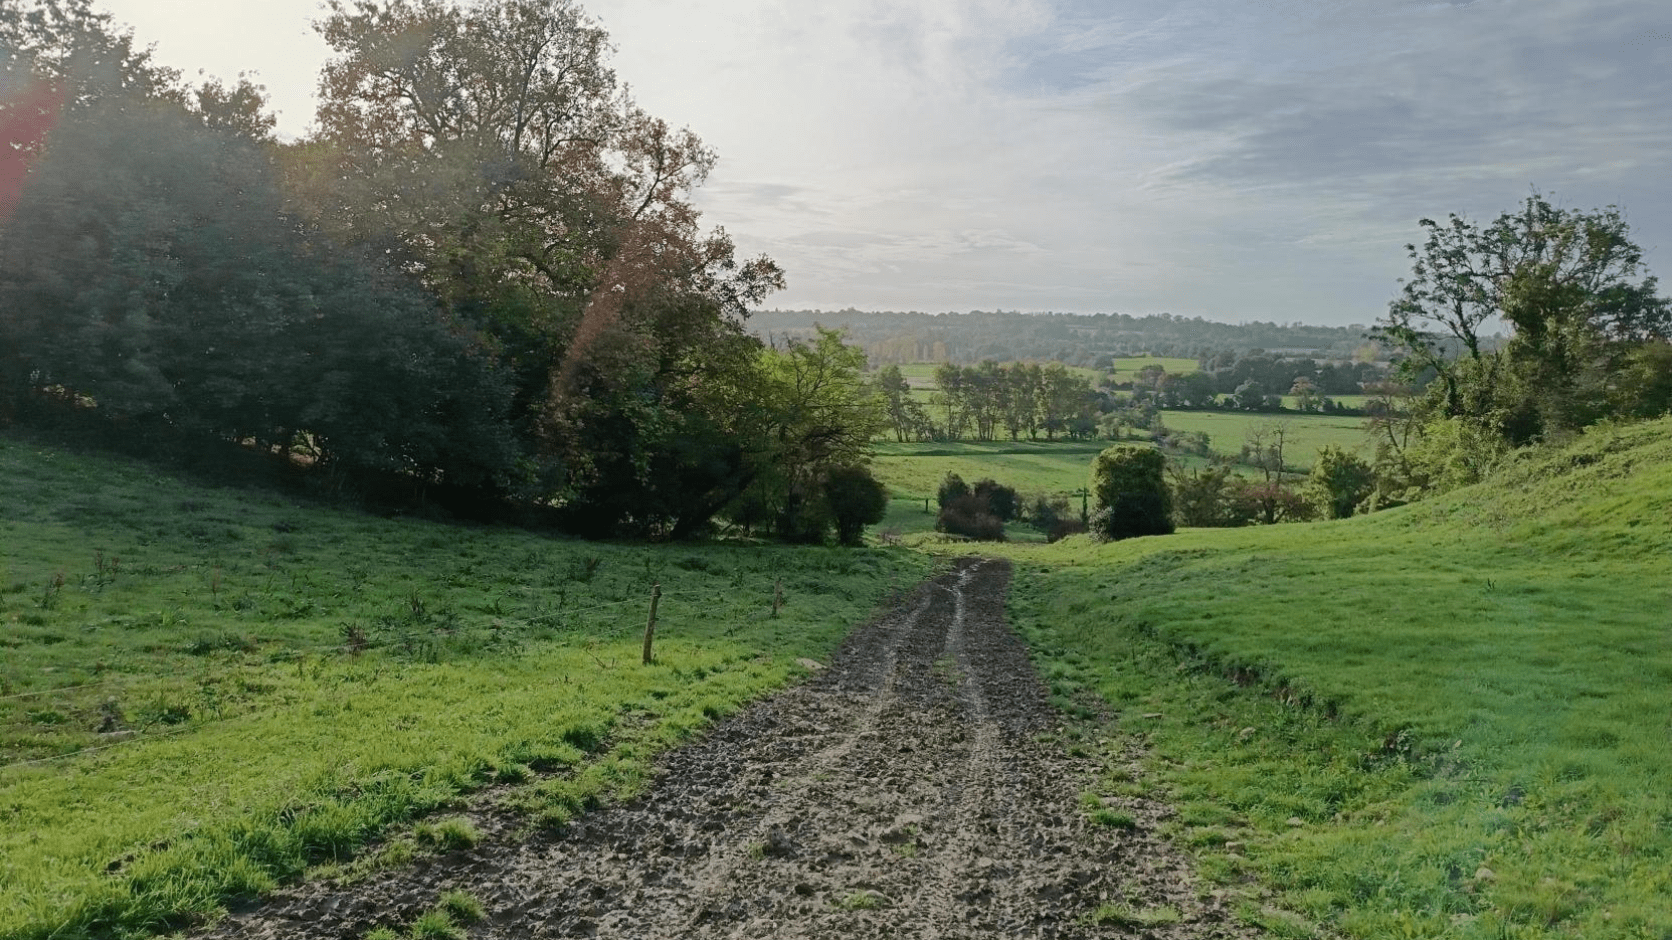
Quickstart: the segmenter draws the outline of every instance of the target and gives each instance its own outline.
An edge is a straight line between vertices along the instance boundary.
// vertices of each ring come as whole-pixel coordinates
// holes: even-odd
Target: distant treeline
[[[1108,407],[1109,399],[1093,389],[1088,379],[1072,374],[1060,362],[1046,365],[1019,363],[1002,366],[990,360],[971,367],[943,363],[934,371],[937,389],[928,407],[911,398],[909,385],[897,365],[884,366],[875,380],[882,395],[891,429],[898,441],[959,440],[968,435],[982,442],[1001,438],[1038,440],[1042,433],[1048,441],[1061,434],[1073,439],[1089,439],[1097,433],[1097,416]]]
[[[1166,314],[1153,315],[986,312],[950,313],[775,310],[756,311],[751,318],[750,330],[763,337],[810,337],[818,325],[843,331],[849,341],[865,350],[873,366],[913,362],[1052,361],[1080,367],[1107,368],[1115,357],[1143,354],[1192,359],[1226,350],[1240,352],[1261,349],[1278,353],[1339,360],[1374,357],[1377,347],[1366,340],[1367,326],[1330,327],[1260,322],[1230,324]]]

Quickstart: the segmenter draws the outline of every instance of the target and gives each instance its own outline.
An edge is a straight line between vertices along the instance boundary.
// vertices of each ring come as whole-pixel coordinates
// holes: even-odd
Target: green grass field
[[[389,827],[444,810],[483,784],[528,781],[521,798],[533,818],[560,821],[584,806],[641,785],[653,754],[799,673],[797,657],[822,657],[889,589],[926,573],[926,556],[900,549],[835,550],[728,545],[645,547],[554,540],[519,530],[388,519],[308,505],[274,492],[205,487],[126,460],[81,456],[0,435],[0,919],[0,938],[115,936],[171,930],[197,921],[229,898],[252,896],[319,866],[372,865],[358,850]],[[655,665],[639,664],[651,584],[662,585]],[[413,842],[396,840],[382,850],[393,863],[411,857]],[[786,602],[780,618],[770,616],[774,584],[781,580]]]
[[[654,547],[562,541],[511,529],[386,519],[309,504],[278,492],[208,487],[130,461],[79,455],[0,435],[0,938],[139,936],[189,927],[224,904],[310,873],[353,874],[430,851],[406,828],[419,819],[435,830],[472,789],[507,782],[532,820],[556,821],[643,785],[654,754],[798,674],[797,656],[821,656],[890,589],[926,574],[932,559],[900,547],[853,551],[723,544]],[[1528,456],[1485,484],[1404,508],[1339,522],[1209,531],[1099,545],[1085,539],[978,546],[1018,561],[1011,613],[1063,707],[1091,717],[1090,694],[1114,707],[1116,737],[1149,755],[1140,774],[1116,751],[1100,789],[1164,796],[1178,808],[1169,831],[1246,919],[1278,936],[1449,939],[1672,938],[1672,463],[1672,420],[1590,433],[1567,448]],[[934,539],[921,503],[948,470],[1038,491],[1077,490],[1102,442],[884,445],[876,469],[897,493],[884,522],[935,553],[973,550]],[[656,665],[638,664],[649,584],[662,584]],[[788,604],[772,619],[771,587],[782,580]]]
[[[1169,374],[1182,374],[1199,371],[1197,360],[1191,359],[1143,356],[1145,357],[1124,357],[1114,359],[1112,372],[1116,382],[1128,382],[1141,370],[1152,365],[1158,365]]]
[[[957,473],[970,483],[988,476],[1025,494],[1071,492],[1086,486],[1094,456],[1110,445],[1108,441],[1057,441],[1051,442],[970,441],[911,443],[878,442],[872,471],[897,499],[920,499],[934,496],[947,473]]]
[[[1287,437],[1285,461],[1291,467],[1302,471],[1309,470],[1320,448],[1332,444],[1367,458],[1373,453],[1373,447],[1365,429],[1365,419],[1357,417],[1291,414],[1264,414],[1237,412],[1163,410],[1161,414],[1164,425],[1174,430],[1207,433],[1212,451],[1223,456],[1237,456],[1251,428],[1279,426],[1285,428]]]
[[[1110,785],[1169,794],[1179,808],[1174,836],[1200,853],[1204,871],[1241,899],[1243,916],[1284,936],[1476,938],[1664,938],[1672,936],[1672,611],[1672,421],[1590,434],[1568,449],[1528,459],[1486,484],[1409,507],[1340,522],[1182,533],[1098,546],[1078,537],[1053,546],[1006,546],[1022,564],[1011,609],[1065,704],[1081,689],[1094,690],[1119,709],[1119,727],[1153,751],[1148,779],[1112,768]]]

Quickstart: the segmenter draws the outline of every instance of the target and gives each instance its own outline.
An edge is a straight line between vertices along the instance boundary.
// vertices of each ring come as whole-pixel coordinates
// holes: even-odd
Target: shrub
[[[936,522],[937,531],[965,536],[982,541],[1005,541],[1003,521],[989,511],[984,502],[970,493],[951,501],[942,508]]]
[[[1090,488],[1098,509],[1092,516],[1090,531],[1103,538],[1113,540],[1146,535],[1170,534],[1175,530],[1171,515],[1171,496],[1164,478],[1165,460],[1161,452],[1151,447],[1132,445],[1117,445],[1104,450],[1094,461]]]
[[[972,489],[972,495],[983,502],[991,514],[1006,522],[1017,518],[1021,505],[1020,498],[1014,488],[1000,484],[989,478],[976,482]]]
[[[867,468],[860,466],[836,467],[828,473],[823,483],[823,493],[829,514],[835,525],[838,541],[845,546],[861,544],[864,527],[881,521],[886,513],[888,498],[885,486],[875,479]]]
[[[1305,491],[1308,498],[1325,518],[1338,519],[1348,517],[1375,489],[1375,476],[1369,464],[1361,458],[1334,445],[1329,445],[1321,449],[1307,481]]]
[[[971,489],[958,474],[949,472],[943,480],[937,491],[937,503],[943,509],[956,499],[971,495]]]
[[[1058,519],[1053,526],[1046,532],[1048,542],[1054,543],[1070,535],[1088,532],[1088,524],[1075,516]]]

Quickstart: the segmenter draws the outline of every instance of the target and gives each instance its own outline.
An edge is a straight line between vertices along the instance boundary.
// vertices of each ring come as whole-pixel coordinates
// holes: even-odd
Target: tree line
[[[879,369],[875,381],[885,407],[887,422],[897,441],[961,440],[967,435],[978,441],[1037,439],[1055,440],[1059,434],[1073,440],[1088,439],[1097,433],[1096,417],[1108,403],[1085,377],[1073,374],[1061,363],[1012,363],[1004,365],[988,360],[966,367],[944,362],[936,367],[934,375],[937,388],[926,405],[912,397],[910,384],[895,364]]]
[[[862,463],[882,413],[862,379],[864,355],[823,332],[772,348],[746,330],[748,311],[785,282],[771,258],[741,258],[723,229],[704,229],[691,197],[717,159],[701,139],[643,111],[610,66],[608,35],[571,0],[331,0],[316,25],[333,52],[321,75],[317,126],[305,139],[278,141],[261,86],[185,83],[87,0],[0,3],[0,151],[0,422],[96,421],[103,437],[177,452],[225,446],[272,455],[342,488],[446,497],[463,506],[514,503],[586,535],[682,536],[705,530],[718,515],[791,538],[858,537],[844,511],[881,500]]]
[[[1117,313],[1080,314],[979,311],[937,313],[800,310],[759,310],[750,325],[763,336],[811,337],[816,325],[841,330],[866,351],[873,367],[928,361],[972,365],[989,358],[998,361],[1059,361],[1071,366],[1106,369],[1117,356],[1152,355],[1195,359],[1225,351],[1269,350],[1343,361],[1374,351],[1365,342],[1366,325],[1331,327],[1256,321],[1236,324],[1168,314],[1136,316]]]

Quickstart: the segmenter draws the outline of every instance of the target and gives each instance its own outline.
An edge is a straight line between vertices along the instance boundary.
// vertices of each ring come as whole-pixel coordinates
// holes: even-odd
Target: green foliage
[[[1005,537],[1004,521],[992,512],[986,501],[975,495],[971,494],[953,498],[941,508],[936,519],[936,531],[961,536],[981,541],[1003,541]]]
[[[1060,362],[999,364],[990,359],[969,367],[943,362],[933,368],[934,391],[929,409],[909,397],[911,388],[899,366],[889,365],[879,373],[878,384],[888,401],[887,415],[897,441],[960,440],[968,435],[979,441],[995,441],[1006,434],[1013,441],[1023,438],[1037,440],[1042,432],[1048,441],[1063,433],[1075,440],[1089,439],[1096,430],[1095,416],[1100,400],[1086,376],[1073,372]]]
[[[788,542],[820,543],[836,519],[824,488],[832,474],[848,474],[868,461],[873,439],[883,426],[882,403],[863,376],[865,357],[861,350],[844,344],[839,334],[821,329],[815,342],[790,341],[784,350],[763,350],[759,362],[759,379],[749,398],[759,417],[744,476],[749,485],[727,512],[734,522],[749,528],[760,524]]]
[[[1090,481],[1093,502],[1097,508],[1092,517],[1091,530],[1102,538],[1117,540],[1136,536],[1168,534],[1173,532],[1171,496],[1165,481],[1165,457],[1155,448],[1132,445],[1117,445],[1101,452],[1094,461]]]
[[[960,475],[949,472],[936,490],[936,500],[938,505],[944,509],[955,501],[971,495],[970,488]]]
[[[861,545],[865,526],[882,521],[889,501],[886,488],[872,476],[869,470],[860,466],[834,467],[826,473],[822,482],[824,499],[836,530],[838,542],[843,545]]]
[[[986,505],[988,511],[1002,522],[1009,522],[1018,517],[1020,506],[1020,499],[1014,487],[1006,486],[990,478],[986,478],[976,481],[971,490],[971,494]]]
[[[1422,219],[1428,238],[1422,247],[1407,245],[1414,271],[1375,333],[1399,352],[1399,364],[1407,381],[1433,374],[1428,392],[1407,405],[1412,437],[1419,443],[1432,432],[1444,437],[1422,454],[1393,453],[1417,490],[1473,480],[1508,447],[1558,439],[1610,416],[1659,414],[1664,410],[1667,361],[1652,348],[1672,337],[1672,303],[1660,296],[1620,210],[1612,206],[1589,212],[1556,208],[1536,192],[1519,208],[1482,227],[1453,214],[1445,225]],[[1478,332],[1493,317],[1510,325],[1511,336],[1501,350],[1487,349]]]
[[[1357,507],[1367,499],[1375,489],[1375,479],[1371,466],[1360,457],[1335,447],[1325,447],[1319,454],[1307,479],[1306,492],[1324,518],[1337,519],[1350,517]]]

